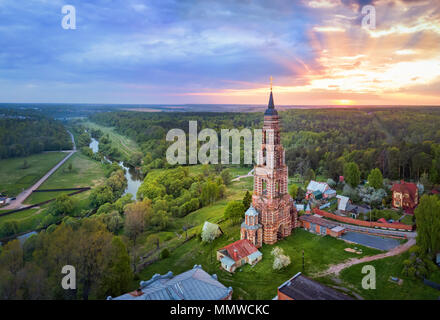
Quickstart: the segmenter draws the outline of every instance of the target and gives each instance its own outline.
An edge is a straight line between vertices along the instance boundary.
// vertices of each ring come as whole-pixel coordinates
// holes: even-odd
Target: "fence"
[[[85,188],[80,188],[60,189],[40,190],[36,190],[32,192],[52,192],[63,191],[67,191],[78,190],[76,191],[68,194],[68,196],[72,196],[89,190],[92,189],[89,187],[83,187]],[[54,201],[56,199],[54,198],[49,200],[32,205],[18,209],[17,209],[0,214],[0,217],[23,211],[44,205]]]
[[[352,218],[339,216],[316,208],[313,211],[314,213],[331,219],[350,224],[366,227],[375,228],[388,229],[397,230],[412,231],[413,227],[405,224],[399,223],[386,223],[372,222],[354,219]]]

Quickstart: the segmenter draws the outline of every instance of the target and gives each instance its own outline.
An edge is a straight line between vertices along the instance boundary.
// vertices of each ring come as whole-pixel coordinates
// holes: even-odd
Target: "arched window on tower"
[[[263,158],[263,163],[264,167],[266,165],[266,161],[267,155],[266,149],[264,146],[262,154]]]

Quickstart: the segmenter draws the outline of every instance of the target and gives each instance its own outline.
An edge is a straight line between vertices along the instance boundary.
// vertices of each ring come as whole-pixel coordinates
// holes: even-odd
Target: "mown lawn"
[[[302,249],[305,253],[305,267],[304,274],[311,275],[319,271],[325,270],[329,265],[341,262],[349,258],[375,254],[380,251],[356,245],[356,246],[363,249],[363,255],[343,251],[346,247],[355,247],[337,239],[315,235],[301,229],[297,229],[294,234],[273,246],[265,245],[260,249],[263,254],[263,260],[253,267],[247,265],[238,270],[232,275],[220,268],[220,263],[215,260],[215,250],[239,239],[239,225],[234,226],[224,223],[221,227],[225,233],[211,244],[206,244],[195,238],[179,247],[171,253],[170,257],[146,267],[139,275],[141,279],[149,279],[156,273],[163,274],[170,270],[177,274],[192,268],[196,264],[200,264],[207,272],[217,274],[220,282],[227,286],[232,286],[234,290],[233,299],[272,299],[276,294],[276,288],[297,273],[302,270]],[[286,254],[290,256],[292,264],[280,272],[272,270],[273,258],[270,253],[275,245],[283,248]]]
[[[41,185],[39,189],[58,189],[67,188],[90,187],[96,186],[103,182],[105,178],[105,173],[102,164],[87,157],[79,152],[75,153],[69,160]],[[56,197],[63,194],[67,194],[74,191],[62,191],[60,192],[55,192],[33,193],[26,201],[27,204],[36,204]],[[68,170],[69,164],[72,164],[72,170]]]
[[[403,261],[409,257],[409,253],[407,252],[400,255],[353,266],[342,271],[340,277],[343,281],[343,285],[349,286],[361,295],[364,299],[385,300],[419,300],[438,299],[440,296],[440,291],[424,285],[422,281],[409,278],[402,274],[403,266]],[[376,290],[367,290],[363,289],[361,284],[362,278],[366,275],[361,273],[362,267],[367,264],[375,267],[376,271]],[[402,286],[390,281],[391,276],[403,279]],[[440,269],[429,277],[435,281],[435,279],[440,279]]]
[[[0,192],[7,194],[9,196],[15,196],[31,186],[36,182],[53,167],[65,157],[67,156],[67,153],[59,152],[49,152],[28,156],[30,157],[24,157],[0,160]],[[27,163],[29,168],[23,169],[22,167],[25,160]]]

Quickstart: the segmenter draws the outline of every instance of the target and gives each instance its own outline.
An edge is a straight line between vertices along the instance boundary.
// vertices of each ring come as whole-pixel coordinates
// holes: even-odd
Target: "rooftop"
[[[115,298],[109,297],[106,300],[218,300],[226,298],[232,291],[231,287],[228,288],[218,281],[216,275],[211,275],[204,271],[200,265],[195,265],[192,269],[173,277],[172,271],[164,275],[156,274],[149,280],[140,282],[140,288],[134,291]]]
[[[279,292],[280,292],[291,298],[295,300],[354,300],[349,296],[344,294],[304,276],[300,272],[292,278],[284,283],[278,288]]]
[[[258,216],[259,214],[257,210],[251,205],[247,210],[245,213],[245,215],[250,216]]]
[[[307,214],[299,217],[299,220],[304,221],[306,221],[315,224],[326,227],[330,229],[331,229],[338,226],[337,224],[328,220],[321,218],[323,217],[312,215],[307,215]]]
[[[249,256],[250,255],[258,250],[250,241],[246,239],[242,239],[237,241],[222,248],[217,251],[219,251],[227,255],[227,256],[235,261],[239,261],[239,260]]]
[[[307,188],[308,191],[313,191],[311,192],[317,191],[321,191],[319,192],[324,193],[329,187],[329,185],[327,183],[323,182],[319,182],[312,180],[311,180],[308,185]]]

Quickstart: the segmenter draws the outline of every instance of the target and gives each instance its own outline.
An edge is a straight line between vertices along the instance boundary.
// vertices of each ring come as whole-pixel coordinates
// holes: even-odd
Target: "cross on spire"
[[[270,76],[270,90],[272,91],[273,78],[274,77]]]

